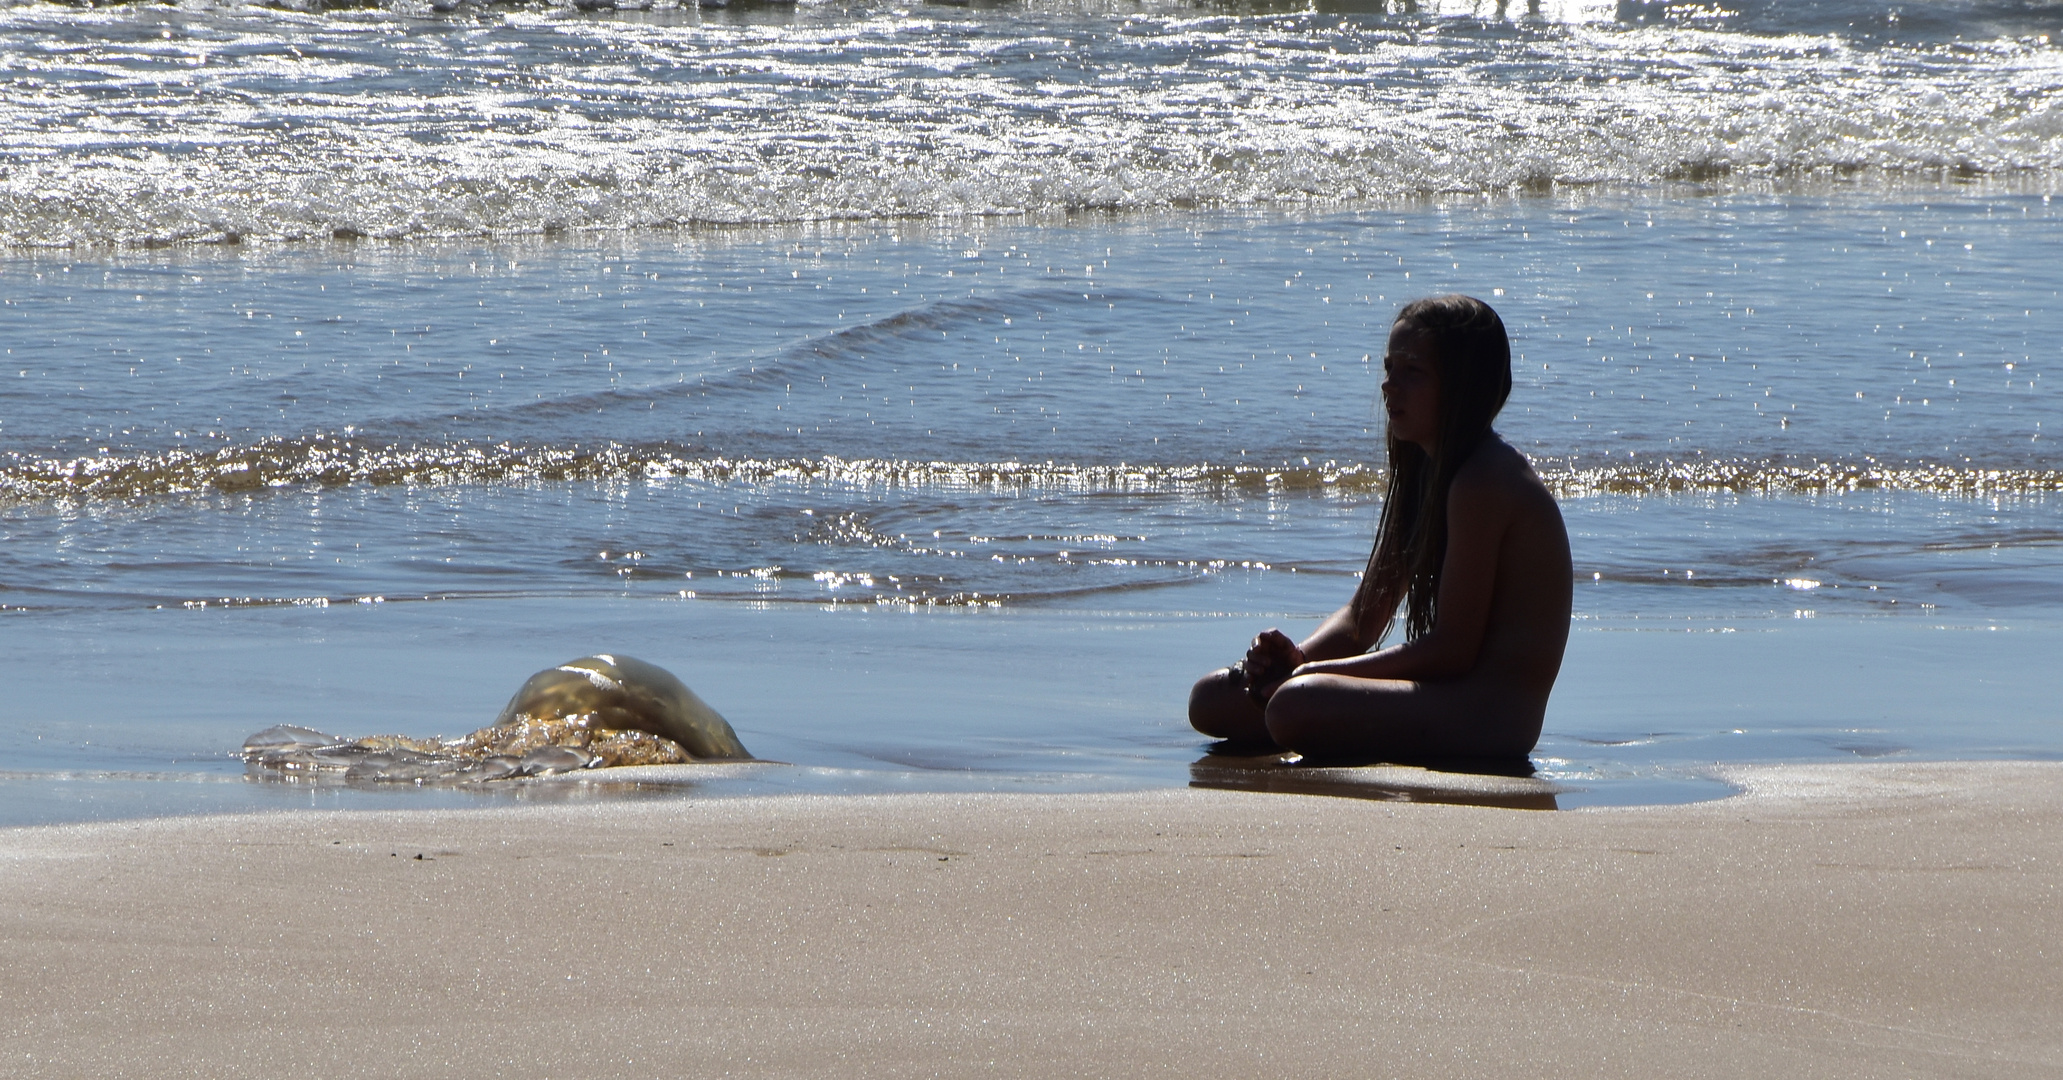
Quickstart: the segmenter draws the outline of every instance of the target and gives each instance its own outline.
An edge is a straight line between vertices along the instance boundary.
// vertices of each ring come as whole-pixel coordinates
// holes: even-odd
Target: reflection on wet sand
[[[694,793],[702,784],[686,778],[641,776],[634,779],[598,776],[592,771],[573,773],[548,773],[511,777],[496,783],[383,783],[350,778],[344,775],[252,769],[241,779],[273,787],[304,788],[325,792],[343,788],[357,794],[389,793],[399,797],[419,796],[428,786],[450,799],[474,798],[490,803],[560,804],[664,798],[675,799]],[[436,805],[468,805],[462,802]]]
[[[1477,760],[1432,762],[1412,765],[1358,762],[1308,761],[1292,751],[1243,755],[1237,748],[1219,744],[1190,767],[1190,787],[1329,796],[1375,800],[1453,804],[1529,810],[1556,810],[1556,794],[1572,790],[1534,776],[1530,761]]]

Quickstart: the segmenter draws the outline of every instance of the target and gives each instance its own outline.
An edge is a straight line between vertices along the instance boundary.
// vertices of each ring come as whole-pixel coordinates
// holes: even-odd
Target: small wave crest
[[[388,446],[324,436],[264,439],[250,445],[64,459],[18,454],[0,457],[0,500],[14,503],[119,501],[163,496],[351,486],[428,488],[589,481],[685,481],[718,485],[1161,494],[1228,496],[1310,493],[1368,496],[1380,493],[1385,475],[1379,465],[1354,461],[1271,466],[1236,463],[1157,464],[996,461],[931,461],[845,457],[741,458],[701,455],[677,444],[537,446],[508,443]],[[1542,459],[1541,476],[1560,497],[1712,493],[1820,495],[1867,491],[1907,491],[1971,497],[2023,496],[2063,491],[2063,469],[1991,468],[1967,464],[1663,459],[1600,464]]]
[[[890,460],[867,458],[736,458],[695,455],[680,446],[607,444],[591,447],[526,446],[511,443],[383,446],[324,436],[302,438],[268,438],[249,445],[62,459],[15,454],[0,460],[0,499],[16,502],[63,500],[100,501],[201,493],[232,493],[303,487],[379,486],[438,487],[604,480],[679,480],[717,484],[961,490],[1055,489],[1068,491],[1203,492],[1234,489],[1256,492],[1320,489],[1373,490],[1380,472],[1363,464],[1272,468],[1244,465],[1150,465]]]
[[[1709,493],[1822,495],[1869,491],[1904,491],[1968,497],[2024,496],[2063,491],[2063,470],[2036,468],[1991,468],[1962,464],[1813,461],[1800,463],[1742,460],[1655,461],[1604,465],[1541,465],[1541,475],[1560,498],[1600,495],[1657,495]]]

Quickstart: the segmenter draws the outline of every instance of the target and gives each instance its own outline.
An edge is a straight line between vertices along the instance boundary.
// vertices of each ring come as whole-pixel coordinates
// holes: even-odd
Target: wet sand
[[[379,813],[290,813],[54,826],[0,832],[0,1075],[227,1076],[1200,1075],[1223,1076],[2056,1076],[2063,1065],[2063,763],[1778,766],[1734,771],[1746,795],[1709,804],[1553,813],[1207,790],[1115,794],[822,796]]]

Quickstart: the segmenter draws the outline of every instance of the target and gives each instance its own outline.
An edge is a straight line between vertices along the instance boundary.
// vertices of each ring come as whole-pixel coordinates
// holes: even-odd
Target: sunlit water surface
[[[1372,535],[1382,468],[1375,396],[1383,334],[1403,300],[1458,289],[1493,302],[1514,332],[1516,389],[1500,425],[1564,500],[1580,583],[1570,657],[1536,762],[1567,804],[1707,796],[1714,761],[2056,755],[2063,531],[2056,435],[2058,65],[2048,8],[1964,3],[1899,14],[1875,6],[1369,11],[1035,4],[991,8],[830,6],[593,13],[525,8],[295,12],[201,5],[0,10],[0,243],[0,627],[10,660],[0,820],[39,820],[291,803],[394,805],[394,793],[246,785],[226,754],[258,726],[457,734],[486,722],[530,670],[608,647],[666,664],[730,716],[755,752],[795,764],[706,790],[1050,789],[1184,783],[1204,744],[1181,719],[1186,684],[1264,625],[1305,626],[1348,595]]]

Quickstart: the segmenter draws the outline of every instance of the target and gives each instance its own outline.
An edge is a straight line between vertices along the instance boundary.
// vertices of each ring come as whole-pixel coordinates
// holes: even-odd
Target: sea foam
[[[2012,177],[2048,189],[2063,158],[2063,81],[2048,37],[2008,32],[1948,42],[1786,31],[1763,12],[1746,32],[1725,17],[1615,18],[1595,4],[1547,4],[1516,20],[1449,3],[1409,17],[1155,7],[964,10],[826,5],[744,19],[703,13],[601,19],[558,10],[475,8],[444,18],[375,9],[310,16],[251,8],[73,10],[39,5],[0,13],[10,57],[0,119],[12,136],[0,159],[0,244],[30,246],[521,235],[727,223],[1227,207],[1323,207],[1422,194],[1686,180],[1726,187],[1800,177]]]

